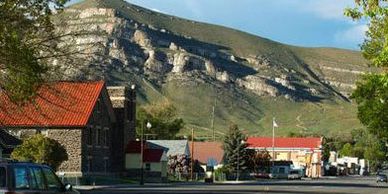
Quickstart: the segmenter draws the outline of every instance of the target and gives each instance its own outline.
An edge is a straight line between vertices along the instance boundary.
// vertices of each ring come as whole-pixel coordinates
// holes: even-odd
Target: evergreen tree
[[[246,140],[246,138],[241,132],[236,124],[231,124],[228,132],[224,139],[223,145],[224,151],[224,155],[225,163],[228,169],[233,172],[236,172],[238,168],[242,171],[246,169],[247,165],[246,143],[241,142]]]

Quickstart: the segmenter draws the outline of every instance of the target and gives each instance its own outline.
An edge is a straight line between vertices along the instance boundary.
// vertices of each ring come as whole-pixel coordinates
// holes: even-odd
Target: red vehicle
[[[264,179],[269,179],[270,178],[269,173],[265,172],[259,172],[257,173],[253,173],[253,175],[255,178]]]

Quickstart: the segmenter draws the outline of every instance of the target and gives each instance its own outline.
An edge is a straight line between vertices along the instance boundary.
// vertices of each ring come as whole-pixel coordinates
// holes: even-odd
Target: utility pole
[[[193,166],[194,160],[194,128],[192,128],[191,144],[192,149],[191,150],[191,179],[193,182],[193,168],[194,164]]]
[[[144,124],[145,120],[143,120],[142,123],[141,128],[142,126],[141,141],[141,155],[140,153],[141,160],[140,158],[141,164],[141,170],[140,185],[144,185],[144,129],[145,131],[144,126]],[[148,130],[149,129],[152,127],[152,126],[150,122],[147,122],[146,126]]]
[[[274,171],[274,167],[275,153],[274,149],[275,145],[275,117],[273,117],[272,126],[272,171]]]
[[[141,152],[140,156],[141,166],[140,185],[144,185],[144,160],[143,162],[144,154],[144,144],[143,146],[144,142],[143,143],[144,139],[144,122],[145,122],[143,119],[141,126],[142,130],[141,135]]]
[[[215,97],[214,102],[214,104],[212,108],[212,120],[211,125],[212,131],[213,135],[212,133],[213,138],[213,142],[215,142],[215,131],[214,127],[215,113],[215,109],[217,102],[217,97]]]

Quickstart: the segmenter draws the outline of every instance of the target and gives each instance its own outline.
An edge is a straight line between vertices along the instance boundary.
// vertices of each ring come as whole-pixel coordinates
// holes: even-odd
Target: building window
[[[108,157],[104,157],[104,169],[105,175],[108,171],[109,158]]]
[[[92,156],[88,156],[87,159],[87,172],[90,172],[88,173],[92,172]]]
[[[100,143],[99,139],[100,141],[100,129],[98,128],[95,129],[96,133],[95,138],[96,139],[95,144],[95,145],[99,145]]]
[[[87,145],[92,145],[93,134],[92,133],[92,129],[93,128],[89,127],[87,129]]]
[[[100,97],[97,101],[96,106],[96,110],[97,114],[100,114],[101,112],[101,102]]]
[[[102,144],[106,147],[110,146],[109,145],[109,140],[108,142],[109,138],[109,128],[104,128],[104,138],[103,136],[104,142],[103,143],[105,144]]]
[[[145,169],[146,171],[150,171],[151,169],[151,164],[150,163],[146,163],[145,165]]]

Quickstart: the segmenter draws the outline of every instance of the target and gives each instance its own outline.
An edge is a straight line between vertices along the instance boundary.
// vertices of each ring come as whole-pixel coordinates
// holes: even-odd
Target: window
[[[27,168],[23,167],[16,167],[14,168],[15,184],[15,189],[20,190],[25,189],[29,189],[30,187],[28,181],[28,173]]]
[[[104,158],[104,172],[107,173],[108,169],[108,158]]]
[[[33,189],[44,190],[45,188],[44,176],[42,171],[41,168],[37,167],[32,167],[31,169],[30,167],[31,184],[31,188]]]
[[[51,169],[47,168],[43,168],[43,172],[47,182],[47,186],[49,190],[60,190],[62,188],[62,184],[58,178],[53,172]]]
[[[100,140],[99,142],[100,138],[100,129],[98,128],[96,128],[95,132],[96,130],[96,136],[95,137],[96,139],[95,144],[98,145],[100,144]]]
[[[286,173],[285,172],[285,168],[284,167],[280,167],[279,169],[279,173],[282,174]]]
[[[108,147],[109,145],[108,138],[109,140],[109,129],[108,128],[104,128],[104,146]]]
[[[89,172],[89,174],[92,170],[92,156],[88,156],[87,159],[87,172]]]
[[[87,127],[87,145],[92,145],[92,142],[93,136],[91,127]]]
[[[145,169],[146,171],[150,171],[151,169],[151,164],[150,163],[146,163],[145,165]]]
[[[0,188],[6,187],[6,171],[4,167],[0,167]]]

